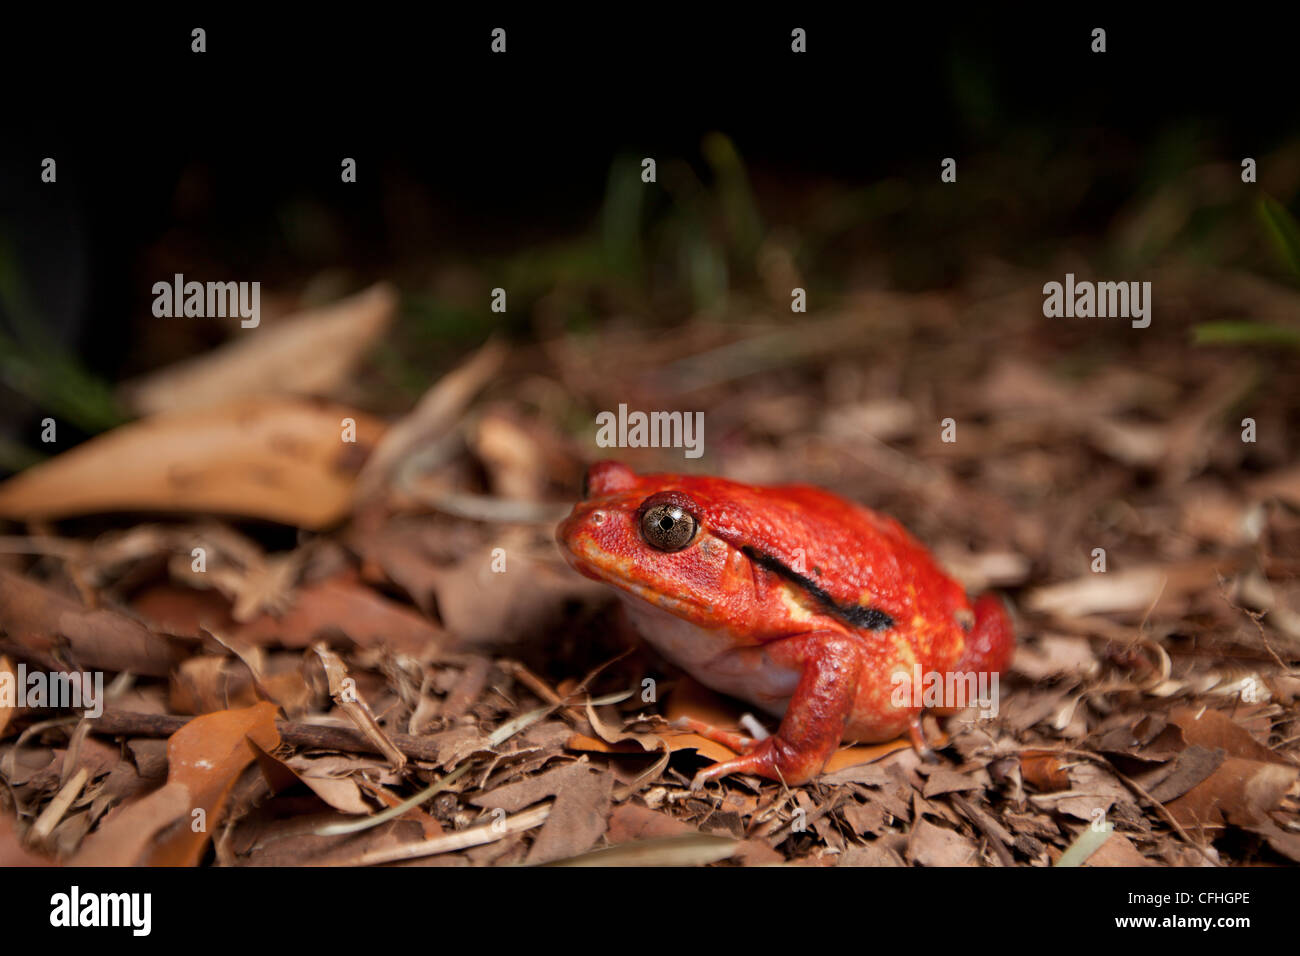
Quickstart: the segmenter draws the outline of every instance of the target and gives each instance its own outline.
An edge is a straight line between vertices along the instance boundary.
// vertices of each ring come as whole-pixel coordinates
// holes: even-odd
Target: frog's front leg
[[[716,764],[701,771],[692,782],[692,789],[699,789],[707,782],[732,773],[749,773],[795,785],[806,782],[818,774],[840,743],[852,709],[862,668],[859,648],[852,638],[836,632],[817,631],[786,638],[764,645],[764,649],[775,663],[800,671],[800,676],[778,730],[774,735],[758,742],[743,756]]]

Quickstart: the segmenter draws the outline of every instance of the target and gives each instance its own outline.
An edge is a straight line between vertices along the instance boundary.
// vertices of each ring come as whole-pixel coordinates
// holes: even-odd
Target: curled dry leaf
[[[317,644],[313,649],[322,662],[329,684],[329,692],[334,701],[355,725],[391,762],[396,772],[400,773],[406,766],[406,757],[386,734],[368,704],[357,692],[354,679],[348,677],[347,669],[340,657],[322,644]]]
[[[262,518],[311,529],[327,528],[348,514],[354,481],[359,468],[384,431],[383,423],[351,408],[293,398],[251,397],[201,409],[160,414],[107,432],[47,462],[31,467],[0,485],[0,516],[19,520],[54,519],[81,514],[116,511],[212,512]]]
[[[539,500],[543,494],[548,477],[545,457],[534,430],[524,426],[505,414],[491,413],[483,416],[473,429],[470,438],[474,451],[488,472],[493,493],[508,500]]]
[[[204,355],[168,367],[122,387],[123,395],[130,408],[140,414],[185,410],[221,404],[232,394],[276,393],[315,396],[327,395],[342,385],[366,350],[388,329],[398,298],[392,287],[381,283],[337,302],[280,319],[253,330],[241,330],[232,341]]]
[[[370,498],[393,477],[400,463],[419,448],[426,446],[449,430],[476,394],[497,372],[507,353],[506,345],[494,340],[489,342],[459,367],[445,375],[428,390],[409,414],[391,427],[366,463],[356,484],[356,495],[359,500]]]

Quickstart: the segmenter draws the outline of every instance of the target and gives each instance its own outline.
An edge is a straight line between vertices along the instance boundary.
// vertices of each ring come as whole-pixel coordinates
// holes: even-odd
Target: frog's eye
[[[697,524],[695,518],[679,505],[672,503],[659,503],[646,508],[642,514],[640,524],[641,534],[648,544],[661,551],[672,552],[680,550],[688,545],[695,535]]]

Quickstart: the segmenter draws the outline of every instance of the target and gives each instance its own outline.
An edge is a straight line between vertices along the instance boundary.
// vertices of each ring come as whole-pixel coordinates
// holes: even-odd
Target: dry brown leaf
[[[279,319],[254,330],[240,330],[230,342],[206,354],[170,366],[124,386],[122,392],[128,406],[141,415],[180,411],[222,404],[232,395],[275,394],[326,396],[344,383],[361,356],[387,329],[398,301],[395,291],[387,284],[378,284],[332,304]]]
[[[165,413],[120,427],[19,474],[0,485],[0,516],[19,520],[54,519],[72,515],[112,511],[212,512],[262,518],[313,529],[328,527],[349,513],[354,480],[359,468],[384,431],[383,423],[351,408],[294,398],[250,397],[196,410]],[[355,423],[356,442],[344,442],[345,419]]]
[[[476,454],[487,469],[492,493],[507,500],[541,500],[548,480],[547,464],[543,450],[538,442],[536,429],[526,427],[507,414],[491,412],[481,417],[471,433],[470,440]]]
[[[932,770],[928,775],[922,793],[927,798],[946,793],[982,790],[987,783],[987,775],[982,773],[983,781],[976,774],[960,772],[946,767],[940,767]]]
[[[1180,752],[1173,761],[1156,771],[1154,777],[1145,776],[1136,779],[1148,792],[1153,800],[1163,803],[1167,803],[1181,796],[1211,776],[1223,764],[1224,754],[1222,750],[1209,750],[1201,746],[1193,745]]]
[[[614,778],[607,771],[595,771],[584,759],[471,798],[470,802],[479,807],[504,810],[513,813],[551,796],[555,797],[555,803],[527,858],[528,864],[538,864],[575,856],[591,848],[606,830]]]
[[[1188,744],[1193,744],[1210,749],[1220,748],[1226,751],[1229,755],[1257,761],[1273,762],[1289,766],[1296,766],[1288,758],[1271,750],[1262,744],[1247,730],[1222,711],[1206,708],[1177,707],[1170,714],[1170,722],[1178,726]]]
[[[1088,867],[1146,867],[1160,865],[1143,856],[1129,839],[1123,834],[1112,832],[1110,836],[1096,851],[1092,853],[1082,865]]]
[[[1024,780],[1042,792],[1058,792],[1068,789],[1070,785],[1069,774],[1064,770],[1064,756],[1051,751],[1027,750],[1020,753],[1020,769]]]
[[[1061,677],[1085,678],[1094,676],[1100,671],[1100,662],[1092,649],[1091,642],[1082,637],[1045,633],[1038,636],[1033,643],[1020,641],[1015,648],[1011,669],[1033,680],[1045,680]]]
[[[12,572],[0,570],[0,647],[19,657],[32,659],[53,670],[65,670],[69,661],[81,668],[131,672],[151,676],[164,676],[185,657],[184,649],[164,636],[156,634],[124,615],[106,608],[88,610],[75,600]]]
[[[695,831],[690,825],[669,815],[628,801],[618,807],[610,814],[606,838],[610,844],[665,838]]]
[[[978,854],[974,843],[966,837],[954,831],[933,824],[922,818],[913,826],[906,853],[910,862],[924,866],[973,866],[978,864]]]
[[[1167,804],[1167,809],[1180,824],[1189,830],[1204,828],[1216,829],[1228,823],[1244,826],[1259,826],[1269,823],[1267,813],[1275,809],[1295,782],[1300,771],[1292,767],[1228,756],[1214,773],[1180,797]]]
[[[87,836],[79,850],[69,862],[75,866],[133,866],[146,859],[155,836],[164,829],[180,821],[188,822],[186,818],[193,806],[190,791],[183,783],[170,782],[145,797],[120,807],[106,816],[98,829]]]
[[[197,639],[201,638],[203,630],[230,633],[237,625],[230,613],[230,602],[216,590],[201,591],[168,583],[148,587],[137,593],[130,599],[130,607],[134,614],[154,630],[163,633]]]
[[[385,646],[397,652],[418,656],[441,640],[443,631],[417,613],[388,599],[344,576],[325,580],[298,588],[291,608],[280,618],[266,613],[234,631],[231,638],[253,645],[275,642],[290,648],[307,648],[319,640],[342,634],[361,647]]]
[[[898,854],[891,849],[881,845],[879,840],[864,846],[848,846],[839,856],[835,865],[849,867],[901,867],[907,865]]]
[[[350,776],[315,773],[310,760],[299,758],[284,762],[300,781],[331,807],[345,814],[364,815],[372,813],[374,809],[364,799],[357,781]]]

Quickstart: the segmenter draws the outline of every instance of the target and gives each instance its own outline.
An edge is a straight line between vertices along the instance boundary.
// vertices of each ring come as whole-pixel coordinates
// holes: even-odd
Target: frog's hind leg
[[[707,782],[732,773],[749,773],[795,785],[806,782],[819,773],[840,743],[852,709],[859,679],[863,669],[858,645],[851,637],[835,632],[818,631],[790,637],[765,645],[765,649],[777,663],[802,671],[779,728],[774,735],[752,745],[744,755],[709,767],[697,774],[692,783],[692,789],[697,789]]]

